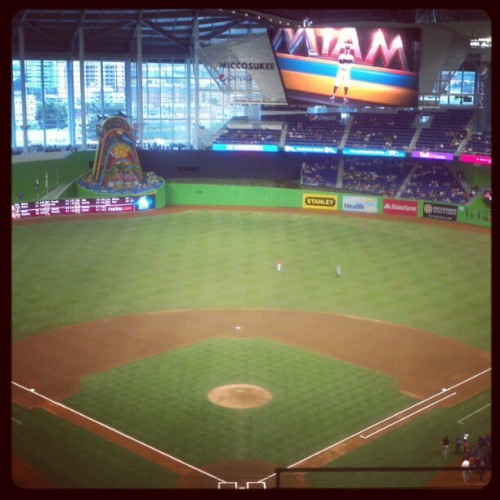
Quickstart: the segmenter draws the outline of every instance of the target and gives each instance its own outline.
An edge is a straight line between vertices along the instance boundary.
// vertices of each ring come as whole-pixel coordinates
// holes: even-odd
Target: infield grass
[[[63,403],[159,449],[166,449],[176,457],[198,466],[219,461],[256,460],[285,466],[305,457],[340,439],[392,414],[415,401],[399,392],[396,379],[345,363],[260,338],[236,339],[216,338],[178,349],[174,351],[85,378],[81,390]],[[207,394],[216,387],[237,383],[257,385],[270,391],[274,397],[266,405],[241,411],[215,405],[208,400]]]

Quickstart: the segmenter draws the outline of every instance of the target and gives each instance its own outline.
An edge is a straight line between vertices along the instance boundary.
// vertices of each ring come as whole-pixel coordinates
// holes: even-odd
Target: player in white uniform
[[[338,62],[339,63],[332,96],[329,98],[334,101],[336,97],[335,95],[338,89],[342,85],[344,88],[344,96],[343,101],[348,102],[347,94],[350,82],[350,74],[352,65],[354,61],[354,57],[351,51],[351,46],[350,41],[347,41],[341,51],[339,55]]]

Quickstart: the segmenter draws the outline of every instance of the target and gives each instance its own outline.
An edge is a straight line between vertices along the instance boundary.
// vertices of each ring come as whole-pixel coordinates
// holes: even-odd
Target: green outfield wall
[[[364,194],[340,193],[310,189],[293,189],[266,187],[202,184],[176,183],[166,183],[166,206],[192,205],[197,206],[228,206],[294,208],[302,208],[310,210],[335,211],[348,211],[354,213],[397,215],[412,217],[418,217],[477,225],[485,227],[491,227],[491,210],[480,200],[468,207],[432,202],[399,200]]]
[[[191,205],[208,206],[212,205],[223,206],[268,207],[295,208],[301,208],[302,204],[302,199],[299,191],[292,189],[265,187],[226,185],[200,184],[176,183],[167,183],[166,188],[166,204],[170,206],[183,205]]]
[[[70,153],[30,155],[29,160],[24,157],[12,157],[11,180],[11,195],[12,203],[22,201],[34,201],[45,196],[58,187],[72,184],[89,170],[94,152],[90,151],[79,151]],[[40,184],[37,191],[36,187],[36,178]]]

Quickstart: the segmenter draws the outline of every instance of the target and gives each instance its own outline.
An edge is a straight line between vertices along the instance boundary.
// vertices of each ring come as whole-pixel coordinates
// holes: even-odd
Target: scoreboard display
[[[22,202],[16,202],[12,204],[12,219],[22,219],[36,217],[43,217],[57,215],[69,215],[99,213],[121,213],[147,210],[155,208],[155,200],[154,195],[142,195],[140,196],[132,196],[101,198],[90,199],[84,198],[77,198],[61,200],[46,200]]]

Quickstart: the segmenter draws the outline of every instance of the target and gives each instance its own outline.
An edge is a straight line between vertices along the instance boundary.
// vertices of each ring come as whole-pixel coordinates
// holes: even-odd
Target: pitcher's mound
[[[208,393],[208,399],[214,404],[225,407],[239,409],[246,409],[261,406],[269,402],[272,398],[272,394],[264,388],[258,386],[246,384],[232,384],[215,388]]]

